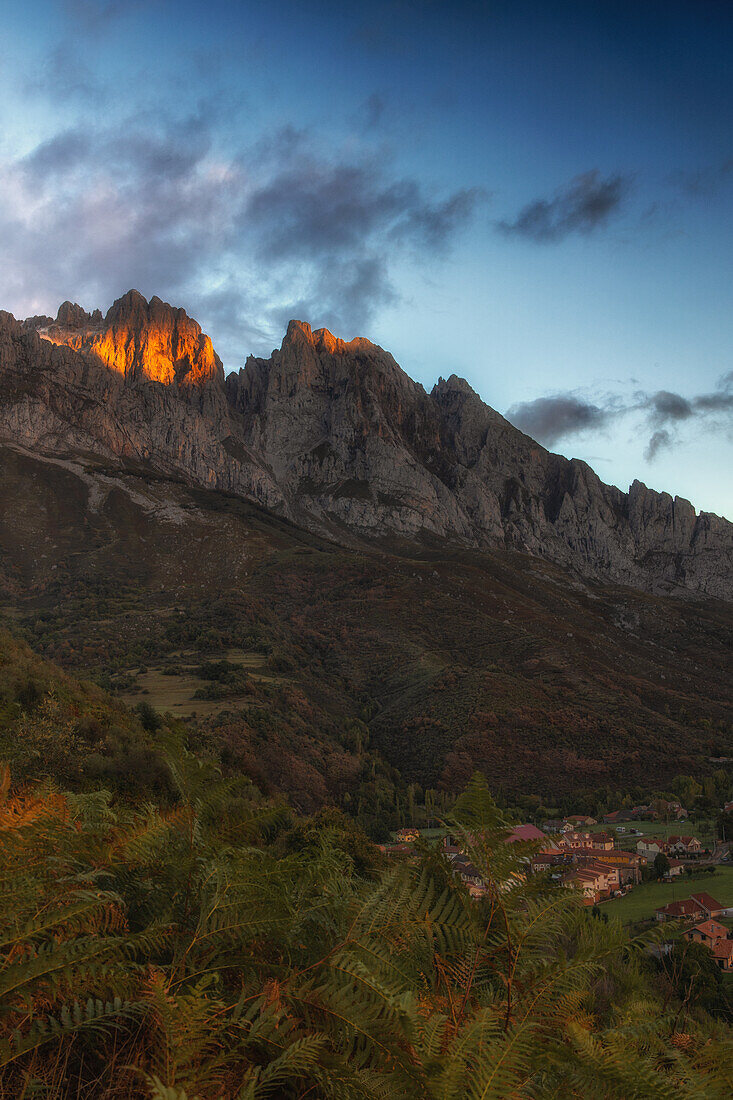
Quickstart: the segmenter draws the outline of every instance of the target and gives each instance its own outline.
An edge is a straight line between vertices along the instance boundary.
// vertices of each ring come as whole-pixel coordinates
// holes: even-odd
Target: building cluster
[[[706,850],[696,837],[688,835],[671,835],[666,839],[651,837],[646,837],[637,841],[637,851],[651,861],[660,853],[666,855],[670,860],[682,858],[687,859],[699,858]],[[683,864],[679,864],[680,870]]]
[[[593,833],[570,828],[551,837],[532,824],[522,824],[514,827],[505,840],[507,844],[531,842],[536,848],[527,858],[527,868],[534,873],[547,873],[560,885],[579,888],[586,904],[591,905],[622,892],[641,880],[641,870],[648,860],[642,855],[617,849],[612,835],[605,833]],[[479,897],[486,891],[480,873],[453,838],[448,835],[443,842],[444,851],[456,872],[473,896]]]
[[[620,809],[609,813],[603,816],[602,823],[614,826],[630,822],[644,820],[654,821],[662,819],[667,820],[685,820],[689,816],[687,810],[677,801],[659,799],[649,804],[643,804],[626,809]]]
[[[656,920],[661,921],[670,920],[674,921],[693,922],[692,926],[685,930],[682,934],[687,941],[700,943],[709,948],[717,965],[724,971],[733,971],[733,939],[729,938],[729,929],[716,918],[730,916],[731,910],[723,906],[708,893],[704,891],[692,894],[689,898],[671,902],[656,909]]]
[[[546,872],[563,885],[577,887],[582,893],[585,903],[591,905],[622,892],[641,880],[641,871],[648,861],[643,854],[628,852],[617,848],[613,836],[603,832],[594,833],[571,828],[566,828],[554,837],[546,837],[539,851],[531,857],[531,867],[536,872]]]

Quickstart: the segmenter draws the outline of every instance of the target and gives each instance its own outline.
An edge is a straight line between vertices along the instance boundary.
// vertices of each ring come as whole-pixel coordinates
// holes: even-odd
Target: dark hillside
[[[268,787],[284,789],[305,809],[331,797],[378,801],[397,778],[440,789],[460,790],[478,767],[498,790],[554,794],[612,783],[659,785],[676,774],[710,771],[709,757],[731,755],[731,619],[729,606],[719,601],[669,598],[588,582],[545,561],[505,551],[485,553],[427,544],[348,550],[301,530],[237,498],[74,462],[42,460],[5,447],[0,453],[0,578],[3,617],[38,651],[85,677],[92,674],[130,703],[145,701],[179,716],[195,715],[206,737],[224,751],[224,758]]]

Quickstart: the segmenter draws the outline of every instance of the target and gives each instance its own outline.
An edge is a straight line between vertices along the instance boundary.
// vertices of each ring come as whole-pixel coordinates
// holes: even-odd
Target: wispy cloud
[[[733,184],[733,156],[729,156],[717,163],[707,165],[694,170],[688,170],[675,173],[671,178],[671,183],[682,191],[688,196],[695,198],[705,198],[715,194],[727,185]]]
[[[693,430],[730,431],[733,414],[733,371],[722,377],[714,391],[696,395],[690,398],[668,390],[651,392],[639,391],[628,397],[618,394],[609,394],[597,401],[589,400],[577,392],[557,393],[514,405],[506,413],[507,418],[523,431],[547,446],[587,433],[604,431],[616,419],[635,414],[641,417],[649,434],[644,456],[651,462],[662,450],[672,448],[680,442],[678,429],[687,422]]]
[[[598,170],[592,170],[576,177],[549,198],[538,199],[525,206],[513,221],[500,221],[497,228],[507,236],[518,236],[539,243],[547,243],[559,241],[573,234],[588,234],[607,224],[614,215],[619,212],[629,192],[631,182],[628,176],[617,174],[603,178]]]

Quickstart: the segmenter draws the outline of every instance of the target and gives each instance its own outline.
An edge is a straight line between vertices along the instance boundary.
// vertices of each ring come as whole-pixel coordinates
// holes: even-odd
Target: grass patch
[[[694,893],[704,891],[710,894],[724,906],[733,906],[733,868],[717,866],[714,875],[704,874],[688,878],[685,874],[672,883],[648,882],[634,887],[626,896],[603,903],[603,910],[609,914],[618,917],[625,923],[633,922],[654,916],[656,909],[670,902],[682,900],[689,897]]]

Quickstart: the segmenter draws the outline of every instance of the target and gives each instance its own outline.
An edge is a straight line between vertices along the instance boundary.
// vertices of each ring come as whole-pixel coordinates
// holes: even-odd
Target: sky
[[[0,306],[19,317],[55,311],[66,298],[103,311],[130,287],[183,306],[210,335],[228,371],[279,346],[288,319],[296,317],[345,337],[365,336],[391,351],[403,368],[429,391],[440,376],[464,376],[485,401],[552,450],[588,461],[603,479],[626,490],[634,478],[733,520],[733,5],[726,0],[581,0],[450,0],[258,0],[4,0],[0,90]]]

